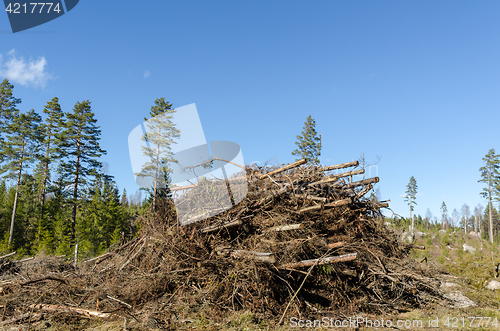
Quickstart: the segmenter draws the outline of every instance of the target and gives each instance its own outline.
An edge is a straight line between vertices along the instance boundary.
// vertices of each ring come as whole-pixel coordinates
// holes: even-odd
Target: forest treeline
[[[127,239],[137,231],[136,217],[147,208],[139,193],[129,200],[125,189],[121,195],[113,177],[108,174],[99,157],[107,153],[99,144],[101,133],[89,100],[76,102],[72,110],[67,112],[62,110],[57,97],[47,102],[43,109],[43,117],[33,109],[23,113],[18,109],[21,99],[15,97],[12,84],[6,78],[0,85],[0,251],[16,251],[22,255],[41,253],[62,255],[69,254],[77,242],[81,256],[94,256],[101,253],[113,243]]]

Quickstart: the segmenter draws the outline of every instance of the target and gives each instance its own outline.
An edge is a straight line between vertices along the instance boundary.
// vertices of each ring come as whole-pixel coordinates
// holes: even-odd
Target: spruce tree
[[[172,170],[168,168],[168,162],[177,162],[173,159],[170,145],[177,142],[173,139],[180,137],[180,131],[172,121],[173,115],[176,110],[172,108],[172,104],[168,103],[163,97],[155,100],[154,104],[151,108],[150,115],[151,119],[144,118],[146,122],[146,133],[142,139],[148,143],[148,147],[142,147],[143,152],[150,160],[143,165],[141,172],[136,174],[137,176],[153,178],[152,199],[153,211],[156,207],[156,201],[158,197],[159,188],[168,188],[168,182],[164,179],[168,179],[168,174]]]
[[[25,114],[21,114],[13,119],[8,129],[9,133],[7,139],[4,143],[4,147],[1,153],[7,162],[2,168],[2,173],[7,173],[8,178],[15,178],[16,182],[16,191],[12,213],[9,237],[9,246],[12,242],[14,230],[19,190],[24,169],[39,156],[39,125],[41,118],[33,109]]]
[[[72,207],[71,220],[71,245],[73,245],[75,240],[75,229],[78,205],[79,191],[82,186],[86,184],[89,178],[97,174],[96,169],[101,169],[101,164],[98,158],[107,152],[101,149],[99,143],[101,131],[96,124],[97,121],[94,117],[89,99],[84,101],[76,103],[72,113],[66,113],[67,120],[63,131],[61,137],[62,142],[61,147],[66,158],[61,164],[61,172],[66,181],[66,185],[71,185],[72,196],[71,203]]]
[[[407,201],[410,208],[411,228],[411,235],[412,241],[414,238],[414,216],[412,213],[414,209],[414,205],[416,205],[416,202],[415,202],[417,190],[418,189],[416,180],[415,180],[414,176],[411,176],[411,177],[408,184],[407,183],[407,188],[405,201]]]
[[[494,198],[498,199],[500,195],[500,191],[498,188],[500,177],[499,170],[500,166],[500,162],[499,155],[496,154],[495,149],[490,149],[484,158],[482,159],[485,165],[479,169],[481,173],[481,179],[477,182],[482,182],[488,185],[484,188],[482,193],[481,191],[481,196],[488,199],[488,210],[493,210],[492,205],[492,199]],[[489,214],[489,238],[491,243],[493,243],[493,217],[491,211]]]
[[[442,224],[444,229],[447,229],[448,227],[447,210],[448,212],[447,207],[444,201],[443,200],[441,207],[440,207],[442,214]]]
[[[292,155],[298,156],[297,161],[301,159],[307,159],[310,164],[319,164],[319,157],[321,154],[321,146],[320,139],[315,129],[316,124],[314,119],[309,115],[306,120],[304,124],[303,130],[301,134],[296,136],[297,140],[295,143],[298,148],[292,151]]]

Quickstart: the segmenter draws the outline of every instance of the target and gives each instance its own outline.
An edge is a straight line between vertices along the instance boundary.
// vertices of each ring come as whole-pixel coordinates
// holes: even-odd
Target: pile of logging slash
[[[247,310],[271,323],[283,322],[291,316],[346,316],[359,312],[392,314],[445,300],[429,265],[409,259],[410,245],[398,242],[394,233],[383,225],[380,209],[389,207],[388,203],[369,199],[367,195],[378,181],[378,177],[356,180],[365,170],[357,169],[358,161],[326,167],[307,165],[305,159],[283,167],[245,167],[243,174],[248,182],[248,192],[243,200],[232,208],[208,219],[180,227],[172,200],[158,203],[157,210],[142,217],[142,227],[138,237],[118,244],[104,255],[81,261],[75,266],[74,261],[60,257],[48,257],[16,263],[0,258],[0,300],[3,313],[0,326],[16,323],[36,325],[51,322],[82,325],[82,320],[103,319],[119,319],[136,324],[135,328],[166,328],[201,315],[222,323],[225,314],[239,310]],[[204,190],[210,184],[215,195],[218,189],[227,191],[227,186],[206,181],[186,188],[183,200],[196,199],[196,190]]]

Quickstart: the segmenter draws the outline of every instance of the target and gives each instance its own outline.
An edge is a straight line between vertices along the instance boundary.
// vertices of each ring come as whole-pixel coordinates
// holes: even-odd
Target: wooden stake
[[[320,259],[305,260],[297,262],[287,263],[278,266],[278,268],[289,268],[293,269],[303,267],[309,267],[315,265],[319,266],[322,265],[331,264],[340,262],[344,262],[353,260],[357,258],[357,253],[351,253],[343,255],[340,256],[336,256]]]
[[[74,262],[74,267],[77,268],[78,260],[78,242],[75,246]]]
[[[268,176],[276,174],[287,170],[298,166],[303,164],[307,162],[307,159],[303,159],[278,169],[270,172],[266,174],[260,176],[259,179],[262,179]]]

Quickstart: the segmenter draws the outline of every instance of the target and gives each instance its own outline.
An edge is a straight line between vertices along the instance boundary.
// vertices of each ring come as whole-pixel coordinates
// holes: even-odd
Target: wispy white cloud
[[[151,76],[150,70],[145,70],[143,74],[144,78],[147,78]]]
[[[405,198],[406,197],[406,193],[404,193],[400,195],[399,198]]]
[[[27,60],[22,57],[16,57],[16,51],[13,49],[7,53],[7,57],[4,59],[0,53],[0,78],[7,78],[13,83],[18,83],[24,86],[31,86],[44,88],[46,85],[48,80],[53,77],[47,72],[47,61],[43,55],[36,60],[31,59]]]
[[[416,196],[420,196],[425,194],[424,193],[416,193]]]

